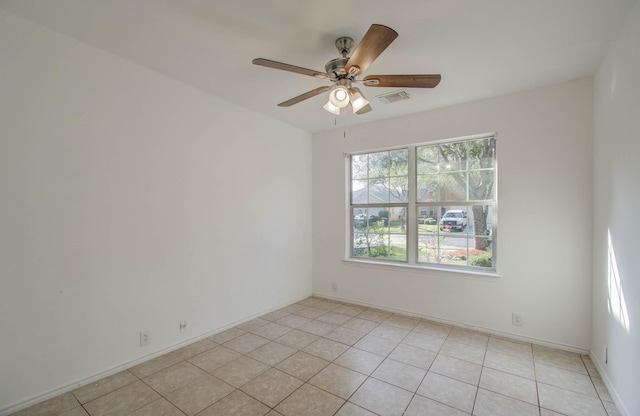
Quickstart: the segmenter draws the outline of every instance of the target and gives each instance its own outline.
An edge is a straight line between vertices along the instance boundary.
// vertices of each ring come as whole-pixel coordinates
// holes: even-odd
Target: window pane
[[[364,179],[367,177],[368,167],[368,155],[353,155],[351,159],[352,179]]]
[[[440,237],[440,263],[445,264],[463,265],[466,266],[467,264],[468,251],[467,246],[467,239],[465,235],[446,235]]]
[[[439,175],[440,179],[440,201],[467,201],[466,188],[466,173],[453,173],[451,174],[443,174]]]
[[[471,235],[482,236],[487,236],[491,234],[493,218],[493,205],[475,205],[470,208],[468,213],[469,219],[469,229]],[[482,249],[482,247],[477,247]]]
[[[469,169],[493,168],[495,165],[495,138],[494,137],[477,140],[467,142],[468,150]]]
[[[438,232],[439,226],[441,207],[437,206],[417,206],[418,212],[424,209],[428,215],[425,217],[418,217],[418,262],[429,263],[439,263],[439,247],[440,237]]]
[[[475,171],[469,171],[469,198],[472,200],[488,200],[490,201],[495,199],[495,173],[493,169],[489,170]]]
[[[439,172],[438,165],[438,146],[423,146],[417,148],[416,154],[417,160],[417,174],[437,173]]]
[[[439,194],[438,175],[419,175],[417,179],[417,201],[422,202],[439,201]]]
[[[418,261],[425,263],[439,263],[439,253],[438,255],[439,238],[437,234],[419,234],[418,255]]]
[[[406,225],[407,217],[406,208],[402,207],[393,207],[388,209],[388,214],[386,224],[388,225],[389,235],[389,246],[390,248],[388,256],[389,259],[407,261],[407,232]]]
[[[389,151],[390,165],[390,176],[408,176],[408,150],[404,149],[399,149],[401,150]]]
[[[360,208],[352,209],[353,219],[352,231],[353,235],[353,257],[359,257],[398,260],[407,260],[406,208],[395,208],[385,207],[383,208]]]
[[[352,183],[352,196],[351,196],[353,204],[364,204],[368,202],[368,180],[353,180]]]
[[[439,145],[440,156],[439,161],[440,171],[463,171],[467,169],[467,165],[466,142],[455,142],[453,143],[443,144]]]
[[[381,178],[389,176],[389,151],[381,152],[373,153],[369,154],[369,165],[368,178]]]
[[[399,203],[408,201],[408,176],[402,177],[390,177],[390,187],[389,191],[390,195],[390,202]]]
[[[463,232],[466,233],[469,222],[468,213],[468,208],[463,206],[456,206],[444,210],[445,212],[441,217],[439,223],[439,230],[441,234],[452,233],[459,233]]]
[[[372,204],[381,203],[389,203],[389,178],[378,178],[376,179],[369,179],[369,188],[368,203]]]
[[[469,212],[469,232],[468,236],[469,258],[469,266],[492,268],[493,264],[492,241],[493,205],[475,205],[470,207]]]
[[[435,209],[433,209],[437,207],[418,207],[418,234],[437,234],[438,230],[438,218],[437,213]]]
[[[469,244],[469,266],[479,267],[492,268],[493,264],[493,258],[492,245],[491,238],[485,237],[475,237]],[[484,247],[487,248],[483,250],[476,248],[470,248],[474,246],[479,247]]]

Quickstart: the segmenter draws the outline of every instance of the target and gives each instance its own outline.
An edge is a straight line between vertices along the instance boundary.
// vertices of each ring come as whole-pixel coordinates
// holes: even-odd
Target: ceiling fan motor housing
[[[325,65],[325,71],[333,78],[338,79],[346,77],[348,75],[344,68],[347,63],[349,59],[345,57],[340,57],[342,58],[337,58],[330,61]]]

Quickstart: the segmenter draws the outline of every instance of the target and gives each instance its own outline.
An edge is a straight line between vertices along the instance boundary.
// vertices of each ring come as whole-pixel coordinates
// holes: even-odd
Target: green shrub
[[[487,252],[482,254],[471,256],[469,258],[469,265],[473,266],[486,267],[492,267],[492,254],[491,252]]]

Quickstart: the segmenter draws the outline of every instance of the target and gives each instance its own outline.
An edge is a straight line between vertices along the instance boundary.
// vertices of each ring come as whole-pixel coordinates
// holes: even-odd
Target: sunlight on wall
[[[609,312],[623,328],[628,334],[630,331],[629,318],[625,299],[621,284],[619,273],[610,231],[608,229],[608,261],[609,265],[608,274],[608,304]]]

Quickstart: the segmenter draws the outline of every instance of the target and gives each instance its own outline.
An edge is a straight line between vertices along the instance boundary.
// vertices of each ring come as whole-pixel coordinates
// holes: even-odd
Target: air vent
[[[388,93],[375,96],[381,101],[381,102],[387,104],[409,99],[410,97],[409,93],[405,90],[400,90]]]

